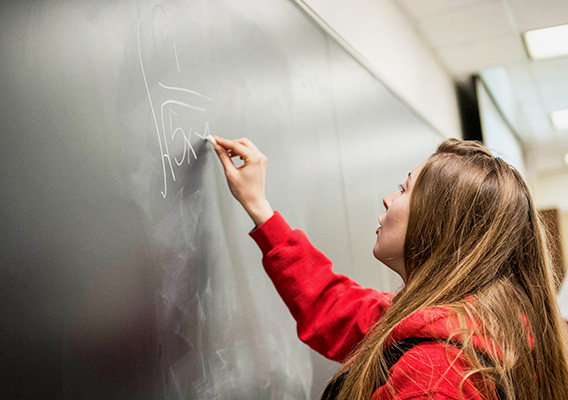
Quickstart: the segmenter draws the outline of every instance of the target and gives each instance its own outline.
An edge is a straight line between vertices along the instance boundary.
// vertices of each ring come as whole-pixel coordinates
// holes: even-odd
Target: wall
[[[476,90],[478,97],[481,124],[484,144],[494,155],[500,157],[513,166],[526,178],[527,175],[522,147],[515,132],[492,99],[484,84],[480,80],[476,80]]]
[[[540,209],[555,208],[559,210],[560,218],[560,233],[565,264],[564,267],[565,273],[568,251],[568,189],[566,185],[568,178],[568,173],[561,171],[540,174],[535,182],[533,186],[533,194],[536,206]]]
[[[540,174],[534,184],[533,193],[538,208],[558,208],[561,213],[568,213],[568,189],[566,186],[566,181],[568,177],[568,173],[559,171],[558,173],[551,172],[553,173]]]
[[[362,0],[355,2],[349,2],[345,0],[296,0],[299,4],[307,6],[333,29],[373,67],[384,83],[446,137],[461,137],[461,131],[457,101],[452,77],[443,67],[394,2],[389,0]]]
[[[568,254],[568,191],[565,187],[567,176],[566,169],[556,170],[539,171],[537,158],[540,156],[532,146],[524,146],[519,142],[517,128],[523,126],[521,113],[518,108],[518,104],[508,80],[502,69],[495,68],[482,72],[482,79],[476,80],[476,89],[478,96],[484,143],[493,153],[511,164],[521,172],[531,188],[536,207],[540,210],[549,209],[558,209],[560,218],[559,224],[563,255]],[[564,257],[564,272],[566,269],[566,257]],[[488,84],[491,89],[491,94],[487,90]],[[498,104],[494,104],[494,99]]]

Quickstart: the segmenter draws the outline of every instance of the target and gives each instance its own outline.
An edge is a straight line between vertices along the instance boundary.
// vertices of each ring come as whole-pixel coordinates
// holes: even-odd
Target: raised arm
[[[292,230],[282,216],[277,212],[270,219],[249,234],[258,244],[263,254],[263,266],[297,323],[297,330],[299,338],[315,350],[330,359],[341,362],[345,360],[349,354],[368,332],[371,327],[386,311],[395,295],[363,287],[345,275],[334,273],[332,262],[311,243],[302,230]]]
[[[242,204],[257,226],[251,234],[263,253],[263,264],[267,273],[296,321],[298,334],[301,340],[323,355],[335,361],[343,361],[390,305],[394,295],[362,287],[347,276],[334,273],[332,262],[320,251],[312,245],[303,231],[292,229],[278,212],[274,213],[265,197],[264,188],[266,165],[266,157],[247,139],[231,141],[216,136],[217,145],[215,148],[223,164],[230,189],[235,198]],[[233,163],[231,158],[239,156],[245,163],[238,169]]]

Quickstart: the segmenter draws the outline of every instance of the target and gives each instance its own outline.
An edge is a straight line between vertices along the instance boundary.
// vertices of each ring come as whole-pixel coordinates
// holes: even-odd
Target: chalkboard
[[[338,365],[324,360],[296,339],[295,324],[261,267],[259,251],[247,234],[253,224],[230,195],[216,154],[201,138],[209,132],[230,138],[250,137],[268,157],[267,196],[295,227],[301,228],[336,262],[337,270],[380,289],[395,290],[401,282],[371,256],[382,198],[435,148],[442,136],[416,115],[294,2],[283,0],[98,1],[90,0],[21,1],[0,3],[0,78],[1,226],[0,285],[2,348],[2,398],[195,399],[305,399],[317,397]]]

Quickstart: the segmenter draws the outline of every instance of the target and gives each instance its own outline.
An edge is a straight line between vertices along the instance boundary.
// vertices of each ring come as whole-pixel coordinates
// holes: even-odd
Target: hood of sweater
[[[447,340],[456,343],[462,343],[464,339],[462,335],[458,318],[454,310],[449,307],[437,307],[418,310],[402,321],[392,330],[389,340],[389,345],[411,337],[440,339],[442,342]],[[470,319],[467,319],[467,332],[472,335],[471,339],[474,346],[477,350],[485,354],[495,354],[500,358],[502,355],[501,350],[488,334],[484,332],[481,322]],[[534,339],[530,331],[530,325],[525,315],[521,317],[527,331],[527,339],[531,348],[534,347]]]

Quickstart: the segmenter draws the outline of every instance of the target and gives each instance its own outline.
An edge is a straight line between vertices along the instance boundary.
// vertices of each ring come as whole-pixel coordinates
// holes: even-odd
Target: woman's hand
[[[254,222],[257,227],[267,220],[273,215],[273,211],[265,196],[265,180],[267,159],[249,139],[245,138],[234,140],[228,140],[214,135],[217,144],[215,149],[222,163],[230,190],[234,197],[240,202]],[[231,158],[239,156],[243,160],[244,164],[237,168]]]

